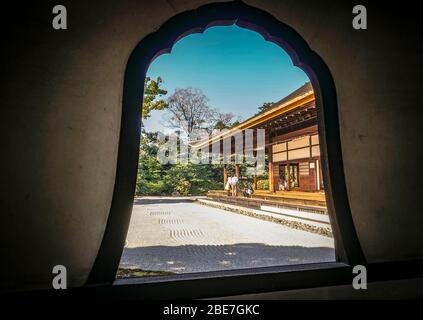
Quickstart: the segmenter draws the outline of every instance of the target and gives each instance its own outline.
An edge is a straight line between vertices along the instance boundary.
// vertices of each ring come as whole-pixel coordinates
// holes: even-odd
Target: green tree
[[[153,133],[143,132],[141,139],[136,187],[136,195],[160,195],[166,190],[162,179],[163,173],[163,166],[159,162],[157,158],[157,152],[158,148],[157,139],[157,133]]]
[[[218,173],[222,170],[216,166],[205,164],[194,164],[190,163],[184,164],[178,164],[172,165],[170,169],[166,171],[166,173],[163,178],[164,183],[168,189],[166,190],[168,194],[177,193],[181,195],[205,195],[209,189],[222,189],[223,187],[222,180],[217,180]]]
[[[264,102],[262,106],[258,108],[258,113],[266,112],[267,111],[271,109],[271,107],[275,104],[272,102]]]
[[[156,80],[149,78],[151,77],[146,77],[145,81],[143,102],[142,109],[142,119],[147,119],[150,115],[151,110],[162,110],[167,108],[168,104],[165,100],[160,98],[167,94],[167,91],[162,88],[163,80],[158,76]]]
[[[216,111],[214,115],[214,125],[212,129],[217,129],[222,130],[231,128],[233,126],[235,115],[232,113],[224,113],[217,111]]]
[[[209,189],[223,189],[223,182],[222,165],[197,164],[189,163],[167,164],[161,164],[157,158],[157,154],[159,146],[159,142],[157,138],[157,133],[147,132],[144,131],[141,138],[141,142],[136,187],[136,196],[147,195],[170,195],[174,194],[185,195],[205,195]]]

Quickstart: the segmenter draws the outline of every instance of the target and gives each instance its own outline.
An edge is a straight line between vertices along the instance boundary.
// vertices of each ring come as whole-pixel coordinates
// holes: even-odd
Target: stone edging
[[[276,223],[295,229],[314,233],[328,237],[333,238],[332,232],[330,228],[318,227],[309,224],[296,221],[289,220],[281,218],[276,218],[272,216],[262,215],[255,213],[247,208],[237,206],[236,208],[226,206],[223,204],[214,203],[209,200],[204,201],[198,200],[196,202],[202,205],[204,205],[233,212],[262,220]]]

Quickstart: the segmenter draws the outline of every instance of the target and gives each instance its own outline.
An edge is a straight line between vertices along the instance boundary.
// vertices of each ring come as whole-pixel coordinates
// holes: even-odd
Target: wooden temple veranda
[[[212,190],[208,191],[208,197],[225,202],[237,203],[257,207],[264,204],[293,206],[298,207],[316,208],[317,211],[325,210],[326,206],[320,152],[316,106],[314,93],[310,83],[307,83],[273,105],[267,110],[252,117],[223,133],[205,140],[201,140],[193,144],[194,148],[212,147],[216,143],[221,144],[223,139],[227,139],[236,132],[244,132],[248,129],[253,129],[254,134],[259,129],[264,129],[265,137],[265,153],[268,188],[259,190],[257,184],[257,177],[254,173],[249,176],[253,186],[254,192],[251,198],[235,197],[230,197],[225,190]],[[228,175],[228,167],[234,167],[234,174],[242,180],[239,163],[231,166],[223,165],[223,181],[225,186]],[[231,157],[237,156],[237,151],[231,146]],[[258,140],[255,134],[254,143]],[[256,147],[253,152],[257,152]]]

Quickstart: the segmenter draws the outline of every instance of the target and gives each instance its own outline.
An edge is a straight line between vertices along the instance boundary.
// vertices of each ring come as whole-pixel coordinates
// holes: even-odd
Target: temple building
[[[315,97],[310,83],[307,83],[275,104],[267,111],[252,118],[256,123],[251,129],[261,128],[265,129],[266,137],[266,152],[268,161],[269,191],[293,190],[306,191],[318,191],[323,189],[323,183],[321,167],[320,154]]]
[[[195,144],[195,148],[209,146],[211,151],[213,145],[217,143],[222,144],[222,140],[232,136],[237,132],[243,132],[247,129],[253,129],[253,133],[258,131],[254,129],[265,129],[265,149],[268,174],[268,192],[277,193],[284,191],[314,192],[323,190],[323,182],[321,165],[315,97],[311,84],[308,82],[281,100],[275,103],[266,110],[246,120],[222,134]],[[252,175],[253,189],[257,189],[257,177]],[[239,163],[235,167],[235,175],[240,177]],[[226,184],[227,172],[225,165],[224,169],[224,184]],[[232,144],[232,156],[236,156],[237,153]]]

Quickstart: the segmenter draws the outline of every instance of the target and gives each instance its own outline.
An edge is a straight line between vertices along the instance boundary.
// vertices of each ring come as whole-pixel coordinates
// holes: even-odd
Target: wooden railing
[[[264,204],[277,205],[285,205],[288,207],[307,208],[326,211],[326,205],[325,194],[322,192],[307,192],[291,191],[281,192],[283,191],[272,192],[264,190],[256,190],[250,198],[246,198],[239,194],[237,197],[229,196],[226,190],[210,190],[207,195],[209,197],[221,201],[228,201],[233,203],[237,203],[241,205],[248,202],[250,206],[259,207]]]

